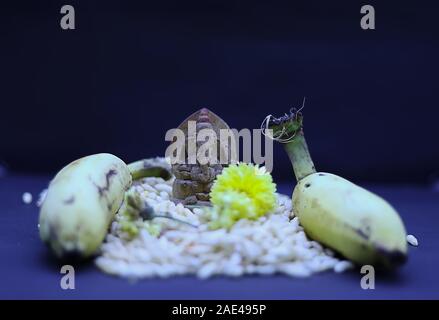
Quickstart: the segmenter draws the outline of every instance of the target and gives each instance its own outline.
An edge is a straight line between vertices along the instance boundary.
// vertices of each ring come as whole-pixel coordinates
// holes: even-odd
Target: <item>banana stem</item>
[[[290,113],[278,118],[272,118],[269,116],[269,120],[267,124],[269,129],[273,131],[271,137],[276,141],[282,142],[292,164],[296,180],[299,181],[309,175],[316,172],[313,162],[310,155],[303,131],[303,118],[300,110],[292,109],[291,108]]]
[[[186,221],[173,217],[170,213],[166,212],[162,213],[156,213],[153,208],[140,198],[140,196],[136,194],[135,196],[131,195],[127,195],[127,205],[132,211],[136,213],[145,220],[151,220],[155,218],[166,218],[181,223],[188,225],[192,227],[196,228],[196,226]]]
[[[131,174],[133,180],[139,180],[148,177],[160,177],[165,180],[169,180],[172,176],[170,169],[162,165],[153,159],[144,159],[146,160],[141,160],[128,164],[128,168]]]
[[[164,218],[172,220],[180,223],[185,224],[194,228],[196,228],[198,227],[186,221],[176,218],[172,217],[171,215],[165,214],[153,214],[155,215],[151,218]]]
[[[305,138],[302,130],[300,130],[293,139],[284,145],[286,151],[292,164],[295,176],[297,181],[299,181],[309,175],[316,172],[314,164],[311,158]]]

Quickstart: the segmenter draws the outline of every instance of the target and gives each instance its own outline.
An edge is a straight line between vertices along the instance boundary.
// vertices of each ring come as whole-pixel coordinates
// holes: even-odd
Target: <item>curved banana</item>
[[[50,183],[46,197],[41,208],[39,220],[40,228],[40,237],[51,248],[55,255],[61,258],[80,257],[86,257],[92,255],[98,248],[104,239],[110,222],[123,201],[124,193],[130,186],[132,181],[130,173],[127,166],[122,160],[111,154],[97,154],[82,158],[72,162],[61,170]]]
[[[127,166],[120,158],[110,154],[103,153],[88,156],[72,162],[61,170],[50,183],[47,194],[40,211],[39,222],[41,239],[47,244],[58,258],[85,258],[94,254],[103,241],[108,230],[109,225],[124,199],[125,191],[129,189],[133,180],[151,176],[160,176],[167,180],[172,176],[169,170],[162,164],[156,161],[146,159]]]
[[[405,262],[407,255],[406,230],[398,214],[390,204],[380,197],[360,187],[345,179],[330,173],[316,172],[314,165],[310,156],[303,132],[301,113],[293,109],[290,113],[280,118],[268,120],[267,128],[272,129],[272,138],[284,143],[285,149],[292,163],[297,182],[292,198],[294,210],[308,236],[335,250],[354,262],[361,265],[368,264],[392,268]]]
[[[302,225],[310,237],[336,250],[346,257],[359,264],[383,265],[389,268],[405,261],[407,249],[405,228],[398,214],[390,204],[380,197],[360,187],[341,177],[328,173],[313,173],[299,181],[293,193],[293,206]]]

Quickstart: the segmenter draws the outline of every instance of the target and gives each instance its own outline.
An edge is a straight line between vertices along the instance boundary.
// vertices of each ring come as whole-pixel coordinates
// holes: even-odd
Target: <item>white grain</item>
[[[26,204],[31,204],[32,202],[33,197],[31,193],[27,192],[23,193],[22,197],[22,201]]]
[[[336,273],[340,273],[345,272],[345,271],[353,268],[353,264],[349,261],[340,261],[334,266],[334,270]]]
[[[417,238],[413,235],[409,234],[410,235],[407,235],[406,239],[409,244],[413,246],[418,246],[418,242]]]
[[[118,213],[111,226],[111,231],[101,248],[102,253],[96,260],[97,267],[108,273],[128,278],[166,277],[191,274],[203,279],[218,275],[235,277],[247,274],[260,274],[265,275],[280,273],[293,277],[308,277],[314,273],[329,270],[341,273],[353,266],[350,262],[341,261],[334,257],[332,251],[323,247],[318,243],[307,238],[298,218],[294,216],[290,197],[277,194],[278,206],[273,212],[254,221],[243,219],[239,221],[229,230],[221,229],[210,231],[207,220],[208,215],[205,210],[198,208],[191,210],[181,204],[175,205],[171,200],[173,179],[166,181],[160,178],[146,178],[135,188],[149,205],[159,212],[167,212],[175,218],[189,222],[198,227],[194,228],[169,219],[157,218],[152,221],[162,229],[159,237],[152,236],[145,230],[141,230],[139,236],[129,242],[118,227],[120,218]],[[143,225],[140,217],[136,224]],[[157,157],[157,161],[165,161]]]

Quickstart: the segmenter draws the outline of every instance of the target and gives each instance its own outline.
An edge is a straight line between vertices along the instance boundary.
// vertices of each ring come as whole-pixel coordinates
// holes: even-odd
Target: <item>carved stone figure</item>
[[[223,166],[219,161],[221,153],[230,155],[229,150],[225,150],[220,143],[220,129],[229,129],[228,125],[220,118],[216,114],[205,108],[194,113],[181,123],[177,129],[182,130],[185,134],[186,142],[184,146],[184,155],[185,159],[184,163],[172,164],[172,171],[175,176],[172,193],[174,202],[190,206],[197,206],[210,205],[209,193],[216,176],[221,173]],[[196,141],[196,137],[191,137],[188,128],[189,121],[195,121],[196,125],[196,135],[203,129],[211,129],[215,132],[217,140],[217,163],[211,163],[210,161],[206,164],[201,164],[196,158],[196,163],[191,164],[188,160],[188,152],[189,140],[193,138],[197,149],[203,144],[203,141]]]

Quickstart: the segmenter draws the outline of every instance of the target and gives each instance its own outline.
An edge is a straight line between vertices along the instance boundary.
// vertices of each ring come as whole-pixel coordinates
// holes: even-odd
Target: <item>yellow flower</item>
[[[241,218],[256,219],[261,216],[274,209],[276,205],[276,185],[272,182],[272,178],[270,174],[266,172],[264,167],[260,167],[252,164],[241,163],[237,165],[233,164],[223,170],[221,174],[217,176],[210,193],[211,201],[218,216],[216,220],[212,223],[212,227],[224,227],[228,228]]]

